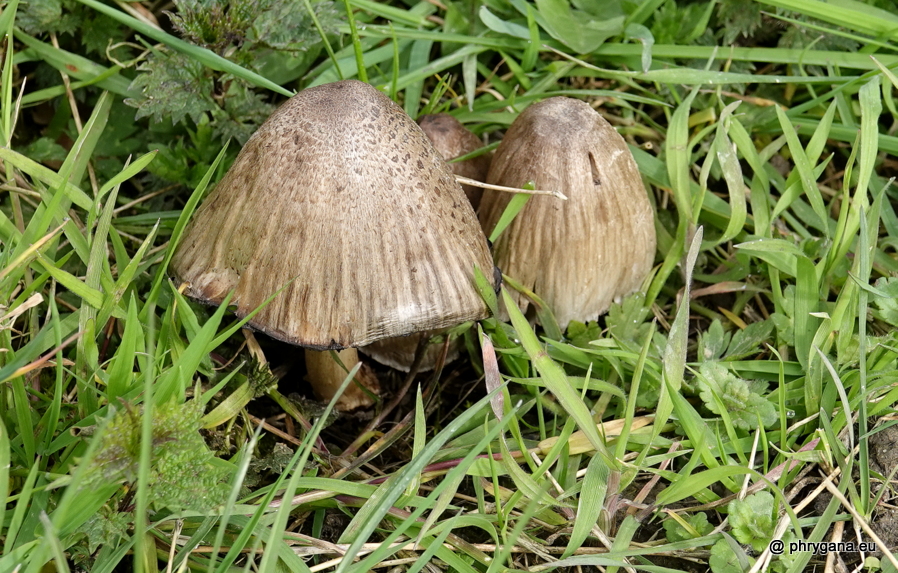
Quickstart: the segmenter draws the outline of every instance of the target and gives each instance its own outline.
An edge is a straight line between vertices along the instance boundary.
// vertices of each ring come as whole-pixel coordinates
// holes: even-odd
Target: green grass
[[[7,1],[0,16],[4,45],[0,86],[0,156],[4,178],[0,215],[0,500],[0,571],[366,571],[398,567],[405,571],[630,570],[798,571],[822,567],[822,555],[767,552],[771,540],[898,542],[877,525],[887,521],[895,468],[873,465],[888,453],[877,440],[892,426],[898,394],[898,192],[890,185],[897,168],[898,15],[882,9],[888,2],[789,0],[610,3],[606,14],[572,13],[566,0],[490,0],[297,2],[299,14],[249,19],[268,35],[236,40],[229,23],[209,25],[190,3],[179,2],[186,24],[174,31],[152,2],[129,4],[141,18],[96,0],[64,0],[59,17],[39,15],[34,6]],[[365,423],[289,396],[295,390],[245,348],[241,325],[226,309],[195,306],[168,280],[167,265],[190,216],[236,155],[244,138],[285,97],[307,87],[354,76],[385,90],[411,114],[447,110],[493,144],[526,105],[558,94],[594,102],[628,140],[655,205],[659,252],[642,292],[616,305],[598,323],[573,325],[563,334],[538,296],[540,327],[513,311],[508,324],[491,317],[462,335],[468,352],[439,377],[421,375],[391,423],[365,430]],[[65,16],[88,40],[100,31],[102,49],[85,48],[61,27]],[[882,545],[866,567],[893,571],[898,562]],[[173,125],[167,101],[197,88]],[[303,35],[302,45],[275,42],[282,31]],[[499,304],[489,286],[480,289],[493,309]],[[733,30],[740,46],[722,41]]]

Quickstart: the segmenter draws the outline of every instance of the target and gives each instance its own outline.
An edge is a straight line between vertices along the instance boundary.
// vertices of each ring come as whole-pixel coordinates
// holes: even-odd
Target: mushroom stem
[[[348,348],[335,352],[341,361],[342,366],[335,360],[330,351],[305,350],[305,358],[309,381],[317,397],[324,401],[330,401],[338,391],[348,373],[359,361],[358,354],[355,348]],[[370,406],[374,403],[373,399],[362,387],[376,395],[379,389],[377,378],[367,365],[363,364],[356,376],[337,401],[336,410],[347,411]]]

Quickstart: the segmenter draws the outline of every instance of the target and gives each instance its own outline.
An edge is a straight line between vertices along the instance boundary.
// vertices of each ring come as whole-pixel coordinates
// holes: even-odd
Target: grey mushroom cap
[[[448,327],[486,317],[489,313],[474,284],[474,268],[492,269],[492,258],[474,212],[450,170],[418,126],[393,101],[366,83],[350,80],[305,89],[282,105],[248,141],[232,167],[194,216],[170,265],[175,278],[186,283],[189,297],[217,305],[231,291],[236,314],[243,317],[264,303],[268,297],[284,289],[250,321],[250,325],[276,338],[302,346],[325,349],[361,346],[383,338]]]
[[[487,179],[488,183],[519,187],[532,180],[538,189],[553,189],[566,194],[567,202],[548,196],[534,196],[494,244],[494,258],[498,267],[543,298],[553,310],[560,325],[564,328],[573,320],[594,320],[608,309],[612,302],[638,289],[652,268],[656,245],[653,211],[635,161],[624,140],[607,121],[585,102],[565,97],[555,97],[530,106],[515,120],[496,151]],[[479,212],[482,227],[488,233],[492,230],[510,200],[509,194],[485,190]],[[516,301],[524,311],[529,303],[522,295],[516,294]]]
[[[435,114],[420,117],[418,123],[438,151],[447,162],[475,151],[483,146],[482,142],[458,120],[449,114]],[[490,163],[490,154],[484,154],[465,161],[450,163],[450,167],[454,174],[483,182],[488,174]],[[481,188],[468,185],[461,186],[475,210],[478,208],[483,192]]]

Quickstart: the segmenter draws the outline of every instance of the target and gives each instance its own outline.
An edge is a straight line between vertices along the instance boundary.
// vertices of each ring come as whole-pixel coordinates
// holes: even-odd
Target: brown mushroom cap
[[[519,187],[532,180],[537,188],[558,190],[568,196],[567,202],[548,196],[533,196],[514,221],[496,241],[494,255],[497,266],[547,301],[563,329],[572,320],[593,320],[608,309],[612,301],[638,289],[652,267],[656,243],[653,212],[635,162],[623,139],[612,126],[585,102],[565,97],[555,97],[530,106],[513,123],[497,150],[487,179],[488,183]],[[509,194],[485,190],[479,213],[482,226],[489,234],[511,198]],[[523,311],[528,306],[527,299],[518,294],[516,300]]]
[[[462,124],[452,116],[447,114],[423,115],[417,122],[433,144],[436,149],[447,162],[472,152],[483,147],[482,142]],[[489,168],[490,163],[489,154],[484,154],[477,157],[460,162],[450,163],[450,167],[455,174],[482,182],[485,181]],[[469,185],[461,185],[464,191],[475,210],[479,207],[483,190]]]
[[[250,325],[274,337],[298,345],[320,349],[361,346],[382,338],[442,328],[485,317],[489,314],[473,283],[475,264],[491,277],[492,259],[475,215],[452,173],[417,125],[390,99],[366,83],[349,80],[306,89],[282,105],[248,141],[231,169],[194,216],[172,261],[173,275],[188,284],[187,295],[217,305],[232,289],[236,315],[246,316],[282,287],[286,288],[254,317]]]

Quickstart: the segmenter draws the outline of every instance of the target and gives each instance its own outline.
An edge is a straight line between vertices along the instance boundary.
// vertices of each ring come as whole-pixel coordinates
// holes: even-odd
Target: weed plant
[[[892,184],[898,150],[898,15],[892,0],[533,0],[344,0],[6,1],[2,3],[0,289],[0,573],[58,571],[462,571],[794,571],[840,567],[895,571],[894,423],[898,386],[898,193]],[[537,328],[512,307],[509,323],[490,318],[462,333],[468,354],[434,375],[419,375],[396,411],[374,425],[314,403],[290,365],[290,350],[249,334],[226,309],[195,306],[168,278],[167,265],[190,216],[256,127],[293,91],[353,76],[382,88],[411,115],[447,110],[493,145],[521,110],[534,101],[561,94],[592,102],[630,143],[656,209],[657,262],[642,291],[616,304],[600,321],[560,329],[542,304]],[[798,541],[855,543],[807,552],[793,548]]]

